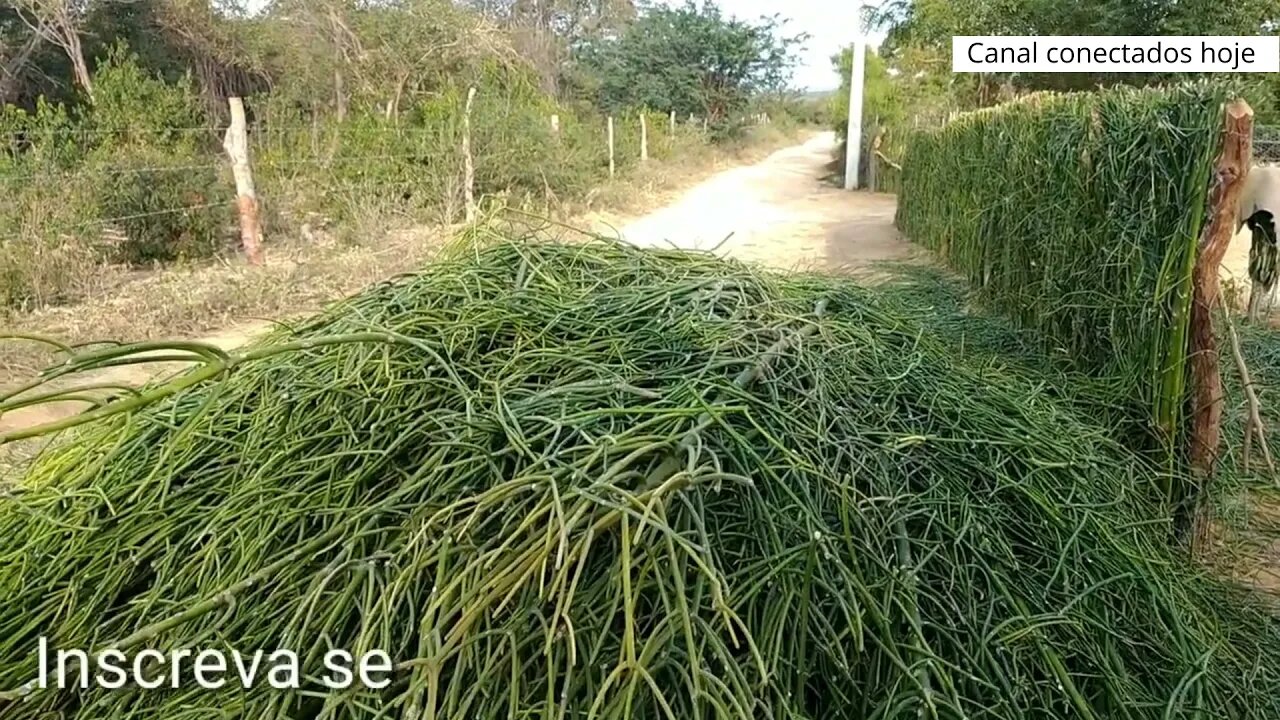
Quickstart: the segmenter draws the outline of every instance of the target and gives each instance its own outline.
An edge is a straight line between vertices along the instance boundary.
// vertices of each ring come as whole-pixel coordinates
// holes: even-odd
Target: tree
[[[12,0],[20,18],[38,36],[62,49],[71,63],[74,80],[92,103],[93,91],[91,77],[80,37],[84,20],[89,8],[88,0]]]
[[[776,15],[753,22],[725,18],[715,3],[689,1],[679,8],[655,7],[646,10],[617,37],[605,37],[581,44],[575,52],[579,86],[594,94],[600,106],[612,110],[627,106],[703,116],[715,122],[744,107],[753,95],[783,88],[790,77],[795,47],[805,39],[804,35],[784,36],[784,23]]]
[[[403,0],[398,6],[376,7],[360,12],[354,19],[356,31],[366,49],[361,62],[356,69],[361,93],[381,105],[386,118],[395,118],[407,92],[440,83],[444,77],[472,72],[474,61],[481,57],[512,61],[514,54],[495,28],[483,18],[460,8],[447,0]]]
[[[40,34],[31,31],[14,12],[0,10],[0,104],[13,102],[16,98],[22,79],[23,73],[44,40]]]
[[[464,0],[463,4],[481,13],[507,31],[510,36],[513,49],[537,70],[544,90],[552,94],[560,91],[561,67],[570,54],[570,49],[585,42],[614,34],[637,16],[636,0]]]
[[[897,62],[912,54],[917,62],[927,57],[935,72],[948,72],[951,36],[958,35],[1246,35],[1265,33],[1280,21],[1280,0],[1077,0],[1071,3],[1060,0],[884,0],[872,15],[872,23],[888,31],[884,47],[885,56]],[[1121,83],[1142,85],[1169,79],[1165,76],[1152,74],[1074,73],[1028,74],[978,77],[977,100],[982,105],[1000,98],[996,90],[1000,84],[1028,90],[1048,89],[1069,90]]]

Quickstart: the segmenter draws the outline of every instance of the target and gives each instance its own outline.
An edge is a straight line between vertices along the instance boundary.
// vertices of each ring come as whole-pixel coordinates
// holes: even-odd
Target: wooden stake
[[[609,165],[609,175],[611,179],[615,177],[616,170],[615,161],[615,146],[614,123],[614,118],[610,115],[607,120],[607,134]]]
[[[640,113],[640,128],[641,132],[640,151],[640,159],[642,163],[647,162],[649,158],[648,143],[648,138],[647,119],[645,113]]]
[[[462,148],[464,164],[464,196],[466,220],[469,223],[474,221],[477,214],[474,195],[474,169],[471,148],[471,125],[470,121],[474,98],[477,92],[476,87],[471,87],[468,92],[464,113]]]
[[[1192,399],[1192,423],[1189,453],[1191,468],[1199,483],[1191,542],[1192,552],[1198,555],[1208,540],[1208,503],[1210,480],[1214,471],[1220,439],[1223,408],[1223,390],[1212,314],[1220,300],[1220,265],[1236,227],[1238,207],[1251,161],[1253,121],[1253,111],[1244,99],[1237,99],[1227,104],[1221,154],[1217,160],[1210,197],[1211,215],[1200,239],[1193,275],[1193,291],[1190,352]]]
[[[560,117],[557,113],[550,116],[550,120],[551,130],[554,135],[558,137],[560,133]]]
[[[231,122],[224,136],[223,147],[229,157],[236,186],[241,242],[250,265],[259,265],[263,262],[258,202],[250,162],[246,118],[242,97],[229,97],[228,101],[231,117]]]

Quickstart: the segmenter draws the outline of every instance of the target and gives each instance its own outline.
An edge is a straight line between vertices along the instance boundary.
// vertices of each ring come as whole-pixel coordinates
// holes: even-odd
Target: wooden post
[[[607,136],[609,164],[609,175],[611,179],[615,177],[616,170],[615,161],[615,146],[614,123],[614,118],[610,115],[607,120]]]
[[[259,217],[259,209],[250,163],[246,118],[243,102],[241,97],[228,97],[231,121],[224,136],[223,146],[230,159],[236,187],[241,241],[249,263],[253,265],[260,265],[263,261],[261,243],[261,229]]]
[[[674,109],[670,113],[670,133],[673,138],[676,134],[677,130],[677,126],[676,113]]]
[[[560,135],[560,116],[557,114],[552,114],[550,118],[550,124],[553,135],[557,137]]]
[[[640,159],[643,164],[649,160],[648,141],[647,118],[645,112],[640,112],[640,129],[641,133],[640,144]]]
[[[1192,414],[1189,454],[1192,471],[1199,483],[1191,540],[1193,553],[1199,554],[1208,538],[1207,498],[1211,495],[1210,480],[1214,470],[1220,438],[1224,399],[1212,313],[1220,299],[1220,265],[1236,228],[1238,208],[1251,162],[1253,122],[1253,111],[1244,99],[1237,99],[1227,104],[1221,154],[1217,160],[1210,197],[1211,215],[1200,239],[1193,275],[1190,360],[1191,364]]]
[[[463,126],[462,148],[464,165],[464,196],[466,221],[469,223],[474,221],[476,217],[476,210],[474,194],[474,170],[471,146],[471,115],[474,99],[477,91],[474,86],[469,89],[464,111]]]

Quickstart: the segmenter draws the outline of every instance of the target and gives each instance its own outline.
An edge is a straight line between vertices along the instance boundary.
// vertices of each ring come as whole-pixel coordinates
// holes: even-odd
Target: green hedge
[[[897,225],[909,238],[936,251],[952,267],[968,277],[985,305],[1032,329],[1079,370],[1118,382],[1117,398],[1166,443],[1176,440],[1185,414],[1189,308],[1196,243],[1203,223],[1211,168],[1220,143],[1225,88],[1207,83],[1164,88],[1107,90],[1094,93],[1033,95],[1008,104],[967,114],[937,129],[922,131],[912,138],[905,159]]]

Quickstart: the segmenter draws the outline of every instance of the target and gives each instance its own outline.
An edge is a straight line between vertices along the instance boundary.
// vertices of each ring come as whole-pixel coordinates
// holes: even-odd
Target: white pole
[[[862,116],[866,44],[864,38],[860,37],[854,41],[851,74],[851,88],[849,102],[849,118],[847,136],[847,152],[845,172],[845,190],[853,190],[858,188],[858,170],[861,158]]]

